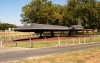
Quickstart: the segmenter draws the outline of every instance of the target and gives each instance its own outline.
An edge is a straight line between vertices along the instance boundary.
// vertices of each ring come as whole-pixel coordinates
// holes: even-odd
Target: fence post
[[[58,35],[58,46],[60,46],[60,40]]]
[[[84,38],[84,44],[86,41],[85,36]]]
[[[1,40],[0,45],[1,48],[3,46],[3,42]]]
[[[60,39],[58,39],[59,44],[58,44],[60,47]]]
[[[80,36],[79,38],[79,45],[80,43]]]
[[[45,43],[46,41],[46,36],[45,38]]]
[[[18,47],[18,42],[16,40],[16,47]]]
[[[33,43],[31,37],[30,39],[30,48],[34,47],[33,46]]]

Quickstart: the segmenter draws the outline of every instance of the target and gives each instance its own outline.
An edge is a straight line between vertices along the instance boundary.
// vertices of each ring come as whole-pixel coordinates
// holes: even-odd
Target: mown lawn
[[[85,50],[72,52],[65,53],[53,55],[51,56],[47,56],[43,57],[33,58],[22,60],[15,61],[11,62],[4,62],[7,63],[100,63],[100,47],[96,48],[93,48]]]

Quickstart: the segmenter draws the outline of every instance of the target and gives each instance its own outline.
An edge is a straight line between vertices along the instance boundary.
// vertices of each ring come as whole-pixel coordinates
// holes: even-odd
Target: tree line
[[[8,28],[16,28],[17,26],[13,24],[4,23],[0,23],[0,30],[8,30]]]
[[[54,24],[56,20],[59,20],[60,24],[59,22],[59,25],[68,26],[77,24],[77,21],[80,20],[80,21],[84,27],[88,29],[88,28],[97,29],[98,29],[99,32],[100,30],[100,2],[97,2],[97,0],[66,0],[66,5],[53,4],[52,1],[48,0],[31,0],[33,1],[28,4],[22,7],[22,12],[21,16],[22,18],[21,20],[22,24],[33,23],[48,24]]]

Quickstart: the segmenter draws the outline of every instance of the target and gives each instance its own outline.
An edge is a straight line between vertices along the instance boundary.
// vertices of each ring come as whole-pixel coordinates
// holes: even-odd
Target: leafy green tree
[[[51,1],[43,0],[33,0],[33,1],[26,5],[22,8],[23,12],[21,15],[22,19],[21,22],[24,23],[28,23],[32,22],[39,23],[46,23],[48,19],[47,20],[48,16],[49,18],[48,13],[50,14],[50,10],[52,13],[52,10],[50,9],[52,5],[51,6],[52,2]]]
[[[5,30],[9,28],[16,28],[17,26],[13,24],[4,23],[0,23],[0,30]]]
[[[33,1],[23,7],[22,6],[22,11],[21,18],[22,16],[21,22],[24,24],[30,23],[34,23],[49,24],[54,24],[56,20],[59,20],[60,24],[59,22],[59,25],[68,26],[76,24],[79,18],[83,26],[85,26],[85,28],[89,28],[98,29],[99,31],[100,27],[100,11],[99,13],[100,9],[100,3],[99,3],[95,0],[68,0],[68,3],[65,5],[52,4],[52,1],[46,0],[31,0]]]

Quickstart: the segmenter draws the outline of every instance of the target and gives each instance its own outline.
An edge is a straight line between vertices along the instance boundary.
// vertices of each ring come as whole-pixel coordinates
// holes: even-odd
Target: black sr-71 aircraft
[[[84,31],[84,27],[82,26],[80,22],[78,22],[78,25],[71,25],[70,27],[64,26],[54,25],[40,24],[32,23],[29,25],[16,28],[13,30],[15,31],[28,32],[33,32],[41,34],[40,35],[41,38],[43,33],[43,32],[47,31],[51,32],[51,36],[53,37],[54,35],[54,31],[68,31],[68,36],[71,36],[71,33],[74,31]]]

